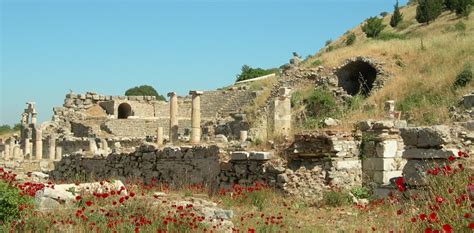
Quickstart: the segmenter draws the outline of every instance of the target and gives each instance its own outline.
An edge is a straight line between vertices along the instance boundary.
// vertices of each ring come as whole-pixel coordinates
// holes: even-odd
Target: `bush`
[[[166,100],[164,96],[160,95],[159,94],[152,86],[146,85],[141,85],[143,86],[139,86],[128,89],[125,93],[126,96],[154,96],[159,100],[165,101]]]
[[[355,187],[351,189],[351,192],[356,198],[361,199],[368,199],[370,197],[370,193],[369,189],[368,189],[364,187]]]
[[[395,28],[403,19],[403,13],[402,15],[399,8],[399,4],[398,0],[394,6],[394,11],[392,16],[390,22],[391,27]]]
[[[348,193],[342,191],[336,190],[332,190],[323,193],[323,201],[324,205],[332,207],[337,207],[351,203],[351,199]]]
[[[325,42],[325,46],[326,46],[330,45],[333,41],[334,40],[330,39]]]
[[[18,218],[21,214],[20,207],[32,204],[32,199],[26,195],[20,195],[20,190],[17,188],[0,180],[0,225],[3,225],[3,223],[7,223],[14,219]]]
[[[362,30],[369,38],[373,38],[377,37],[380,33],[380,32],[387,26],[382,24],[383,19],[376,17],[370,17],[362,27]]]
[[[439,15],[441,15],[443,8],[443,0],[419,0],[418,5],[416,9],[416,20],[420,23],[428,23],[435,20]]]
[[[350,33],[347,37],[345,43],[348,47],[349,46],[355,43],[356,39],[356,37],[355,33]]]
[[[376,39],[386,41],[395,39],[402,40],[406,39],[406,36],[400,34],[389,32],[381,32],[376,38]]]
[[[465,31],[466,29],[466,24],[463,23],[465,22],[460,21],[454,25],[455,30],[458,31]]]
[[[318,60],[313,61],[311,64],[313,66],[318,66],[323,64],[323,62],[322,61],[318,59]]]
[[[457,0],[457,4],[455,5],[455,9],[456,15],[466,17],[468,17],[471,11],[471,6],[473,3],[473,1],[471,0]]]
[[[260,68],[253,68],[247,65],[243,65],[241,69],[241,73],[237,75],[236,80],[237,82],[251,79],[266,75],[273,73],[277,70],[274,69],[271,69],[267,70]]]
[[[4,124],[6,125],[1,125],[0,128],[0,134],[2,134],[6,133],[11,132],[11,128],[10,125],[8,125]]]
[[[334,115],[338,112],[338,108],[337,103],[332,93],[328,91],[318,88],[313,91],[306,100],[306,107],[311,116],[316,117],[329,117]]]
[[[453,82],[453,86],[455,89],[458,88],[465,87],[467,84],[471,82],[473,77],[473,73],[470,65],[465,65],[464,69],[458,74],[456,78],[454,84]]]

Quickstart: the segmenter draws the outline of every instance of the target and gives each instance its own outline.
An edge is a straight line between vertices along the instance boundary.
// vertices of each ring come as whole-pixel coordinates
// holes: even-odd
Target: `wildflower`
[[[402,192],[403,192],[407,189],[406,188],[405,182],[403,177],[398,177],[395,182],[399,191]]]
[[[437,214],[434,212],[432,212],[431,214],[430,212],[429,219],[431,222],[435,222],[437,219]]]
[[[446,233],[452,233],[453,231],[453,227],[452,229],[451,225],[447,224],[444,224],[442,227],[443,232]]]
[[[474,231],[474,222],[470,222],[472,223],[469,223],[468,227],[469,229],[473,229]]]
[[[82,197],[78,195],[78,196],[75,197],[76,202],[77,201],[79,201],[83,198]]]
[[[423,213],[419,215],[420,220],[424,221],[425,220],[427,219],[427,215]]]
[[[470,218],[472,215],[469,213],[465,213],[464,216],[464,218]]]
[[[411,223],[412,221],[413,223],[417,221],[417,218],[416,217],[412,217],[411,219]]]
[[[93,204],[92,201],[89,200],[88,202],[87,200],[85,204],[88,206],[91,206]]]
[[[435,198],[435,201],[440,204],[444,202],[444,199],[443,198],[438,196],[438,197]]]

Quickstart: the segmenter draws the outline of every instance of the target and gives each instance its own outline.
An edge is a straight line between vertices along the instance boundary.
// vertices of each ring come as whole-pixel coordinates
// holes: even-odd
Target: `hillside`
[[[390,79],[382,89],[371,94],[365,101],[364,105],[377,106],[373,111],[366,111],[363,107],[359,107],[344,115],[343,122],[352,122],[359,119],[378,118],[382,116],[384,101],[391,99],[396,101],[397,110],[402,111],[402,118],[413,124],[429,124],[446,123],[450,121],[448,111],[449,107],[455,105],[461,96],[473,90],[474,83],[470,83],[466,87],[455,90],[451,87],[458,73],[462,71],[466,65],[474,65],[474,18],[459,18],[453,13],[446,11],[433,22],[427,25],[418,23],[415,18],[416,10],[416,5],[410,5],[401,8],[404,18],[403,22],[395,29],[389,26],[391,14],[386,15],[383,19],[383,23],[387,25],[383,32],[383,39],[375,39],[367,38],[361,29],[362,24],[348,31],[342,36],[303,62],[302,66],[306,68],[316,67],[321,65],[325,67],[336,67],[342,64],[346,59],[359,56],[368,57],[382,63],[385,71],[390,72]],[[346,45],[347,36],[352,33],[356,35],[355,43],[351,45]]]

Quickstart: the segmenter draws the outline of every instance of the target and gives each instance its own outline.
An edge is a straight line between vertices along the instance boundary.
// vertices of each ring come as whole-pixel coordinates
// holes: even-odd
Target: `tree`
[[[267,70],[260,68],[253,68],[247,65],[243,65],[241,69],[241,73],[237,75],[236,80],[237,82],[251,79],[266,75],[276,72],[276,70],[275,69],[271,69]]]
[[[378,36],[382,30],[387,26],[385,25],[383,25],[382,21],[383,19],[382,18],[374,17],[370,17],[362,27],[362,31],[370,38],[374,38]]]
[[[452,12],[455,12],[455,10],[459,0],[445,0],[444,4],[446,8]]]
[[[454,10],[458,16],[468,17],[471,11],[471,6],[472,4],[473,6],[474,2],[473,0],[457,0],[455,1]]]
[[[345,42],[347,46],[349,46],[355,43],[356,39],[356,37],[355,33],[350,33],[347,37]]]
[[[442,12],[443,8],[443,0],[419,0],[418,5],[416,9],[416,20],[420,23],[428,23],[435,20]]]
[[[125,93],[126,96],[155,96],[157,100],[160,100],[165,101],[166,99],[155,90],[152,86],[146,85],[141,85],[143,86],[139,86],[128,89]]]
[[[399,3],[398,0],[394,6],[394,11],[390,21],[390,26],[394,28],[403,20],[403,15],[400,11],[399,7]]]

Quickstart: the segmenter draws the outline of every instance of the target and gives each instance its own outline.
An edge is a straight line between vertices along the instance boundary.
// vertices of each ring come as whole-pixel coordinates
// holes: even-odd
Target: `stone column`
[[[36,112],[32,112],[31,123],[31,124],[35,125],[37,122],[37,113]]]
[[[18,145],[15,145],[13,149],[13,158],[14,160],[21,159],[20,148]]]
[[[163,127],[158,127],[157,132],[157,145],[162,146],[163,144]]]
[[[283,87],[279,91],[279,97],[275,99],[274,103],[273,122],[273,130],[274,136],[278,136],[291,137],[291,103],[290,96],[291,89]]]
[[[4,160],[9,160],[10,158],[10,146],[9,144],[5,144],[5,147]]]
[[[248,131],[244,130],[242,131],[240,131],[240,142],[245,142],[247,140],[248,136]]]
[[[177,96],[175,92],[172,92],[168,93],[168,97],[170,97],[170,126],[169,133],[170,143],[174,143],[178,141],[178,123],[179,125],[178,116],[178,101]]]
[[[200,96],[204,93],[201,91],[190,91],[189,94],[192,95],[192,114],[191,118],[192,124],[191,139],[191,143],[194,144],[198,144],[200,143],[201,135],[201,125]]]
[[[90,138],[89,141],[89,153],[90,151],[91,155],[95,155],[97,151],[97,145],[95,139],[96,138]]]
[[[103,138],[101,140],[101,148],[105,154],[108,154],[109,149],[107,139]]]
[[[395,101],[393,100],[388,100],[390,101],[386,101],[384,105],[385,117],[389,119],[394,119],[395,117]]]
[[[35,159],[39,161],[40,160],[42,159],[43,147],[42,134],[42,130],[38,128],[35,128]]]
[[[50,161],[54,161],[55,160],[56,148],[56,136],[53,134],[52,133],[49,137],[49,159]]]
[[[31,143],[30,138],[25,138],[24,141],[24,151],[25,157],[28,156],[31,158]]]
[[[62,158],[62,147],[60,146],[56,146],[56,160],[60,161]]]

